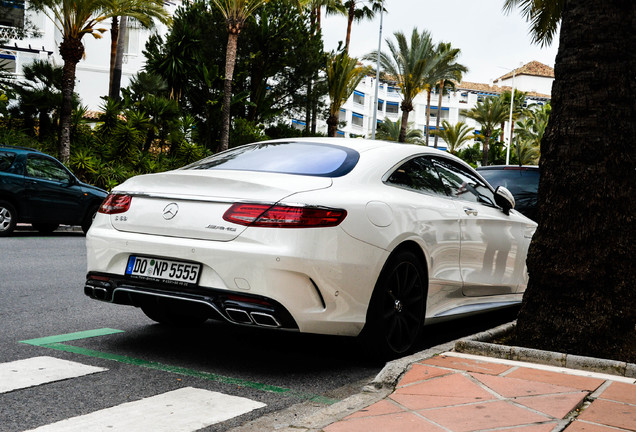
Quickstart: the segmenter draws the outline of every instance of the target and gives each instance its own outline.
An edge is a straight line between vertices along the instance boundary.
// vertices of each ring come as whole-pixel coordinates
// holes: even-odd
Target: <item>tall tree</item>
[[[359,66],[357,58],[352,58],[344,51],[337,54],[332,54],[327,61],[326,70],[330,102],[329,115],[327,119],[328,133],[328,137],[335,137],[337,133],[340,109],[351,95],[364,76],[370,71],[370,68]]]
[[[129,29],[128,16],[116,17],[112,17],[111,30],[111,41],[109,85],[109,97],[117,99],[120,91],[123,60],[123,54],[124,46]],[[125,0],[131,2],[146,2],[148,7],[154,8],[158,11],[163,10],[164,0]],[[166,25],[169,21],[167,16],[161,14],[160,21]],[[142,23],[138,23],[145,28],[152,28],[154,21],[150,21],[151,26],[147,27]]]
[[[509,108],[497,97],[486,97],[485,99],[477,103],[477,105],[470,110],[466,112],[466,116],[478,122],[481,127],[481,133],[484,137],[482,166],[488,166],[488,155],[490,139],[494,130],[497,126],[508,118]]]
[[[232,95],[232,82],[236,60],[238,37],[246,21],[254,12],[257,9],[270,0],[211,0],[214,5],[219,9],[225,18],[227,27],[228,38],[226,52],[223,104],[222,113],[222,126],[220,142],[220,151],[227,150],[229,145],[229,138],[231,115],[230,111]]]
[[[34,0],[30,3],[37,10],[43,11],[53,22],[62,34],[62,41],[59,47],[60,54],[64,62],[62,82],[62,103],[60,111],[60,135],[58,149],[60,159],[64,162],[68,162],[70,155],[70,140],[72,107],[72,99],[75,83],[76,68],[84,53],[83,37],[88,34],[98,39],[108,29],[99,27],[102,22],[114,16],[130,16],[149,26],[154,17],[165,18],[167,13],[162,9],[157,11],[153,2],[149,1],[115,0]]]
[[[434,68],[439,58],[437,54],[430,34],[424,30],[420,33],[415,27],[411,35],[410,40],[400,31],[394,33],[395,42],[387,38],[387,46],[390,53],[380,52],[380,65],[384,72],[396,80],[401,90],[402,101],[401,105],[402,115],[401,125],[402,129],[400,135],[399,142],[405,142],[409,113],[414,109],[413,100],[423,89],[425,77],[429,75]],[[364,59],[375,60],[376,54],[369,54]]]
[[[468,71],[467,67],[456,62],[462,50],[456,48],[452,48],[451,44],[441,42],[437,48],[437,53],[439,57],[433,76],[439,80],[437,86],[439,92],[436,120],[436,130],[439,130],[442,108],[443,95],[446,89],[450,90],[455,88],[455,83],[459,83],[462,79],[462,75]],[[428,146],[428,136],[429,128],[428,122],[426,126],[427,136],[426,142]],[[434,146],[437,149],[438,135],[435,135]],[[429,105],[426,110],[430,110]]]
[[[359,22],[368,19],[373,19],[376,13],[383,10],[383,0],[346,0],[344,2],[347,18],[347,29],[345,43],[345,53],[349,51],[351,33],[353,22]]]
[[[525,346],[587,356],[618,359],[629,362],[636,362],[636,228],[636,183],[633,178],[636,168],[636,51],[624,47],[636,47],[636,3],[632,0],[506,0],[507,8],[519,7],[533,25],[533,33],[537,41],[547,43],[555,33],[556,23],[561,19],[560,37],[552,93],[552,112],[541,145],[541,174],[538,198],[538,227],[530,246],[527,263],[530,278],[517,323],[517,341]]]

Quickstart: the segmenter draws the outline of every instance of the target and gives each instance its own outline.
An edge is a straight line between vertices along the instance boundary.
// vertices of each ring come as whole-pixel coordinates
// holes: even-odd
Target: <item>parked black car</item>
[[[537,197],[540,171],[538,166],[522,166],[498,165],[477,168],[478,172],[494,187],[503,186],[509,190],[513,195],[516,202],[515,209],[531,219],[536,221],[537,203]]]
[[[29,223],[40,232],[47,233],[54,231],[60,224],[71,225],[81,225],[83,231],[87,232],[102,201],[107,195],[106,191],[79,181],[64,165],[54,158],[39,151],[27,148],[0,145],[0,236],[9,236],[18,223]]]

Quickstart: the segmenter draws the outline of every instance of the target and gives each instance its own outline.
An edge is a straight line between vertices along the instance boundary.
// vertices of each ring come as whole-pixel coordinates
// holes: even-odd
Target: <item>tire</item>
[[[178,327],[187,327],[198,326],[205,322],[208,318],[204,310],[200,307],[176,300],[169,300],[161,298],[151,298],[145,300],[141,305],[141,309],[148,318],[161,324]]]
[[[17,213],[13,205],[8,202],[0,200],[0,237],[9,236],[14,230],[17,223]]]
[[[384,267],[376,284],[367,313],[367,322],[362,333],[363,342],[372,355],[385,359],[395,358],[407,354],[414,348],[420,337],[424,323],[426,308],[426,299],[428,287],[428,278],[427,273],[420,260],[415,254],[407,250],[403,250],[390,257]]]
[[[87,213],[81,225],[82,231],[86,234],[90,228],[99,208],[99,206],[92,206]]]
[[[49,234],[56,230],[59,226],[59,224],[53,223],[33,223],[32,225],[39,233],[44,234]]]

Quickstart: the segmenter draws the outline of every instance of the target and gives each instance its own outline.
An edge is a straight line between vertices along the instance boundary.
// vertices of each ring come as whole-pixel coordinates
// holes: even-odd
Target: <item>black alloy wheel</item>
[[[0,200],[0,237],[8,236],[12,233],[15,228],[17,221],[17,213],[14,207],[8,202]]]
[[[417,256],[410,251],[404,250],[391,257],[385,266],[376,285],[368,315],[368,324],[370,332],[370,342],[376,346],[381,356],[386,357],[394,357],[408,353],[414,346],[418,340],[424,323],[426,306],[426,298],[428,282],[426,272]]]

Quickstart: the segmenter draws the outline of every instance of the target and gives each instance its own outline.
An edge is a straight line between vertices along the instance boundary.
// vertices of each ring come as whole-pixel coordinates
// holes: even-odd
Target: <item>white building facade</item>
[[[459,83],[455,90],[443,95],[440,114],[440,123],[445,120],[452,124],[462,121],[477,130],[480,128],[479,124],[465,116],[464,112],[476,106],[484,97],[497,96],[505,91],[511,91],[512,87],[520,91],[526,92],[526,105],[547,103],[550,99],[551,87],[555,76],[552,68],[537,62],[531,62],[515,70],[514,77],[512,72],[495,80],[496,85],[466,82]],[[353,94],[342,107],[339,120],[346,122],[346,126],[338,130],[339,137],[360,136],[370,138],[372,134],[375,100],[376,79],[368,75],[360,83]],[[402,99],[398,87],[380,81],[378,90],[377,123],[387,119],[394,122],[401,119],[402,113],[400,106]],[[414,110],[409,113],[409,121],[413,129],[421,130],[426,135],[427,92],[422,92],[413,101]],[[429,131],[435,130],[437,118],[439,96],[437,91],[431,93]],[[438,147],[445,148],[445,143],[438,137]],[[433,145],[434,136],[430,136],[428,145]]]

